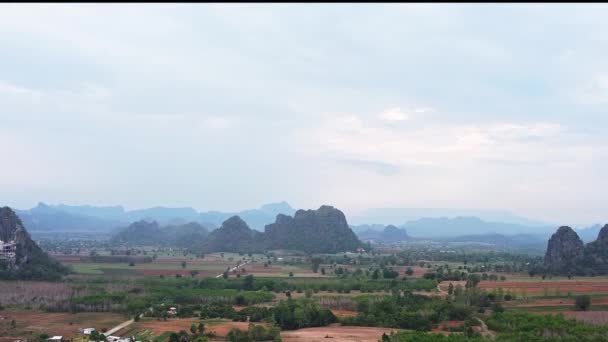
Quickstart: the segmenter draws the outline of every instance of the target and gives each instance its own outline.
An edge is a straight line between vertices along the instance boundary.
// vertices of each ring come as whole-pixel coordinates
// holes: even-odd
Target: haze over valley
[[[218,3],[32,4],[2,3],[0,13],[0,342],[367,342],[608,341],[608,208],[602,190],[608,188],[608,38],[607,4],[338,3]]]

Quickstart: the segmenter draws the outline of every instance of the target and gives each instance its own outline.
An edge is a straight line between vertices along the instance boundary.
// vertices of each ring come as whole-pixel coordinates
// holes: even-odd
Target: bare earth
[[[391,331],[398,331],[398,329],[369,327],[357,327],[333,325],[328,327],[308,328],[291,331],[284,331],[280,334],[284,342],[326,342],[330,341],[335,342],[376,342],[381,339],[382,333],[390,334]],[[329,339],[325,337],[329,335]]]

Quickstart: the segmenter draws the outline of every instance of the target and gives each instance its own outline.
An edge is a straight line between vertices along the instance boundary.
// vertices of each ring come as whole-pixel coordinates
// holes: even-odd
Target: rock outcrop
[[[186,248],[193,248],[200,244],[206,237],[209,233],[205,227],[198,223],[194,222],[178,225],[162,227],[155,221],[150,222],[142,220],[133,223],[116,233],[111,239],[112,244],[120,244],[134,246],[170,246]]]
[[[299,250],[311,253],[332,253],[348,251],[352,251],[363,245],[348,225],[344,214],[339,210],[331,206],[325,205],[316,210],[298,210],[293,217],[285,215],[278,215],[275,223],[270,224],[265,226],[265,240],[267,245],[267,249],[284,249]]]
[[[206,241],[204,241],[202,249],[207,252],[214,252],[218,251],[243,253],[254,252],[259,252],[263,251],[263,243],[261,237],[262,233],[253,230],[238,216],[233,216],[222,223],[221,227],[211,232]]]
[[[331,253],[353,251],[363,245],[348,225],[344,214],[339,210],[330,206],[322,206],[317,210],[298,210],[293,217],[281,214],[277,215],[275,222],[266,226],[264,233],[251,230],[244,221],[237,216],[232,217],[224,222],[221,227],[210,233],[207,240],[204,244],[203,250],[211,252],[219,251],[236,252],[261,252],[267,250],[285,249],[303,251],[309,253]]]
[[[571,228],[566,226],[561,226],[551,237],[548,242],[548,246],[545,254],[544,263],[547,270],[551,273],[560,273],[558,274],[572,273],[576,273],[576,264],[583,255],[584,251],[584,244],[575,231]]]
[[[357,234],[359,238],[365,241],[375,241],[389,244],[393,243],[397,243],[411,240],[411,238],[407,232],[405,228],[399,228],[393,225],[389,225],[380,230],[370,230],[363,231]]]
[[[596,240],[587,244],[584,251],[584,256],[579,263],[581,270],[579,273],[586,275],[603,275],[608,274],[608,225],[605,225],[600,231]]]
[[[50,257],[44,252],[40,248],[32,239],[20,219],[12,209],[8,207],[0,208],[0,239],[5,250],[0,259],[0,279],[57,279],[69,272],[66,268],[58,262]]]

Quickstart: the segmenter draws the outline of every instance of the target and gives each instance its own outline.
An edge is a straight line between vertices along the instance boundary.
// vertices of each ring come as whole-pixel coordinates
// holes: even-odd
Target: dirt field
[[[412,277],[420,278],[426,273],[430,271],[431,270],[425,267],[415,266],[396,266],[391,268],[398,272],[400,277],[406,276],[406,272],[408,268],[412,269],[414,273],[413,273]]]
[[[440,333],[444,335],[448,335],[451,334],[450,330],[448,329],[461,327],[464,325],[464,321],[446,321],[439,323],[436,327],[432,329],[432,332],[436,333]]]
[[[21,332],[16,334],[11,333],[11,336],[21,336],[26,334],[29,330],[36,334],[45,333],[52,335],[61,335],[70,338],[78,334],[78,329],[81,328],[93,327],[100,331],[111,328],[129,319],[123,315],[112,313],[80,313],[76,314],[64,313],[49,313],[34,311],[17,311],[8,310],[0,312],[0,326],[3,327],[13,319],[17,323],[17,327],[14,332]]]
[[[191,325],[194,324],[198,325],[201,321],[196,318],[186,318],[182,319],[170,319],[166,321],[160,321],[156,319],[144,319],[139,322],[135,323],[130,327],[126,328],[122,331],[115,334],[121,336],[125,334],[131,334],[135,332],[142,332],[147,330],[152,331],[154,335],[158,336],[166,332],[178,332],[181,330],[189,331]],[[209,320],[207,321],[203,321],[206,327],[206,331],[215,333],[219,337],[225,337],[232,328],[237,328],[243,330],[248,330],[249,322],[235,322],[224,320]],[[265,325],[264,323],[254,323],[256,324]]]
[[[565,296],[569,291],[573,294],[582,293],[608,293],[608,281],[604,280],[575,280],[545,281],[540,280],[536,281],[499,281],[495,282],[491,281],[483,281],[478,284],[480,288],[489,290],[497,288],[501,288],[505,291],[509,290],[512,292],[521,293],[526,292],[529,294],[543,294],[546,290],[550,295],[554,295],[557,291]]]
[[[358,312],[357,311],[345,310],[331,309],[332,312],[335,316],[340,317],[350,317],[357,316]]]
[[[315,328],[308,328],[291,331],[284,331],[280,334],[284,342],[325,342],[329,341],[338,342],[376,342],[381,339],[382,333],[390,334],[391,331],[397,331],[398,329],[368,327],[357,327],[333,325],[332,326]],[[331,338],[326,338],[327,335]]]

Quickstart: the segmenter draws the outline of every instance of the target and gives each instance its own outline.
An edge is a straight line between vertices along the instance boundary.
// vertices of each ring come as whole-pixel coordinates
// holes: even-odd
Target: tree
[[[184,270],[187,266],[187,265],[186,261],[182,261],[181,264],[181,265]]]
[[[195,270],[191,270],[193,271],[190,271],[191,277],[194,278],[197,274],[198,276],[199,272]]]
[[[449,283],[448,290],[448,295],[450,295],[451,296],[454,292],[454,287],[452,283]]]
[[[222,275],[223,278],[226,279],[228,278],[228,271],[224,271]]]
[[[289,272],[289,277],[293,277],[294,276],[293,272]]]
[[[254,276],[250,274],[245,277],[243,284],[243,289],[246,290],[253,290],[254,288]]]
[[[305,291],[305,297],[307,298],[311,298],[312,296],[312,290],[309,288],[308,287]]]
[[[591,297],[588,295],[580,295],[576,297],[575,302],[575,306],[576,310],[583,311],[587,311],[589,308],[591,304]]]
[[[317,273],[322,259],[318,257],[313,257],[311,260],[312,265],[312,269],[314,273]]]
[[[198,332],[199,334],[203,334],[205,331],[205,327],[204,323],[200,322],[198,326]]]
[[[321,270],[321,274],[324,275],[325,275],[326,272],[324,267],[322,267]]]
[[[197,328],[196,324],[193,323],[192,325],[191,323],[190,330],[192,334],[196,334],[197,332]]]
[[[410,267],[408,267],[405,273],[407,274],[405,275],[412,276],[414,272],[412,268]]]
[[[380,275],[379,269],[375,269],[373,273],[372,274],[372,279],[377,280],[375,279],[379,279]]]

